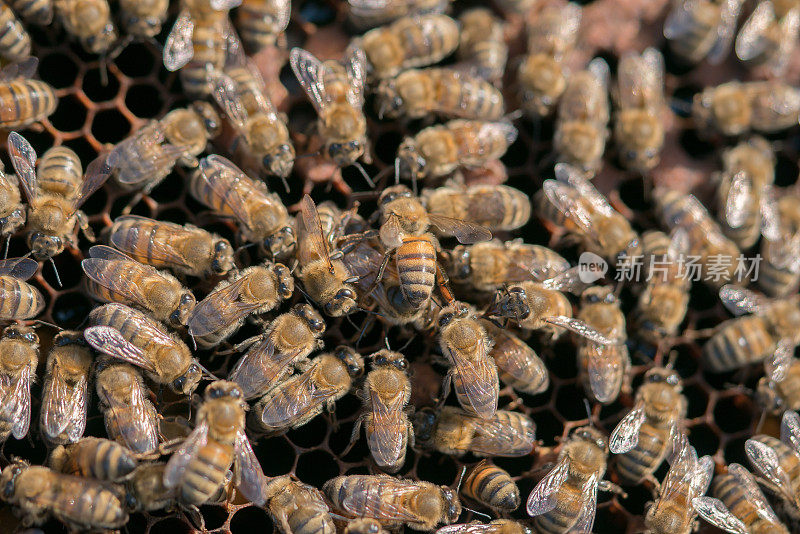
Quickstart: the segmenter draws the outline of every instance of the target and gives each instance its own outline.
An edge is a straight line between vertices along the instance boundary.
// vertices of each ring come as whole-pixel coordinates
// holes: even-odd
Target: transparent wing
[[[107,326],[96,326],[85,329],[84,333],[84,337],[91,346],[100,352],[127,362],[142,368],[149,372],[155,372],[156,368],[141,349],[127,341],[117,329]]]
[[[273,0],[271,3],[273,8],[273,12],[275,17],[275,29],[280,32],[284,31],[287,28],[290,21],[291,11],[291,0]]]
[[[154,175],[162,175],[173,167],[175,163],[183,154],[183,148],[167,144],[161,144],[164,140],[164,135],[160,126],[156,121],[139,130],[116,145],[112,151],[112,156],[117,172],[117,178],[122,184],[138,185],[152,179]]]
[[[493,122],[487,122],[481,125],[478,135],[480,139],[495,138],[493,137],[501,136],[505,139],[508,145],[510,145],[514,143],[518,135],[518,130],[511,123],[503,121],[497,121]]]
[[[610,437],[609,444],[610,451],[615,454],[620,454],[629,452],[638,444],[639,438],[639,431],[646,418],[643,406],[637,402],[637,406],[622,419],[615,428]]]
[[[481,354],[473,358],[466,358],[459,355],[458,351],[450,351],[450,357],[455,366],[455,372],[459,375],[465,395],[475,413],[484,418],[489,418],[493,416],[497,407],[498,391],[499,387],[496,367],[493,360],[489,357],[484,344]],[[487,405],[485,399],[493,397],[493,402]]]
[[[775,15],[772,2],[768,1],[761,1],[756,7],[750,16],[740,30],[735,43],[735,50],[737,57],[743,61],[748,61],[753,59],[764,53],[765,49],[765,42],[763,39],[765,32],[775,20]]]
[[[602,58],[597,57],[593,59],[588,65],[587,70],[600,82],[601,86],[605,89],[609,88],[610,73],[610,69],[607,62]]]
[[[667,252],[668,257],[674,262],[679,261],[690,252],[690,241],[688,229],[682,227],[678,227],[672,231]]]
[[[253,92],[252,96],[255,98],[258,109],[273,118],[277,117],[277,112],[273,104],[266,96],[267,91],[266,86],[261,73],[256,64],[253,60],[248,59],[245,66],[256,85],[260,90]]]
[[[155,229],[154,224],[165,224],[151,219],[134,215],[127,215],[116,218],[114,224],[118,224],[134,220],[136,224],[128,225],[123,232],[113,232],[110,237],[111,244],[121,249],[128,250],[136,243],[146,243],[146,254],[153,262],[160,262],[178,268],[190,268],[182,253],[175,248],[170,240],[164,239],[158,239],[152,234]],[[151,229],[150,235],[147,235],[147,228]],[[179,231],[184,231],[183,227],[178,227]]]
[[[130,259],[124,260],[108,260],[95,257],[85,259],[81,263],[81,267],[88,279],[105,288],[121,302],[129,302],[145,309],[150,309],[152,305],[150,297],[145,288],[133,281],[143,277],[155,275],[160,276],[155,269]]]
[[[622,387],[623,373],[619,372],[623,364],[622,360],[619,356],[618,349],[590,342],[584,347],[583,352],[587,360],[587,372],[591,389],[597,401],[604,403],[609,401],[617,395]]]
[[[324,70],[324,66],[318,59],[308,52],[300,48],[293,48],[290,53],[290,64],[299,82],[306,92],[311,102],[319,113],[331,102],[325,92],[323,80]]]
[[[222,288],[213,292],[196,305],[187,322],[189,334],[193,336],[203,336],[223,329],[233,324],[262,306],[261,302],[247,302],[239,300],[242,289],[250,280],[246,275]]]
[[[496,448],[500,448],[510,455],[526,455],[533,449],[533,422],[531,421],[527,424],[513,427],[494,418],[489,419],[478,419],[476,426],[478,430],[474,439],[468,450],[489,456],[497,456]],[[484,446],[483,442],[491,442],[491,445]]]
[[[544,514],[554,509],[557,503],[557,493],[567,479],[569,471],[569,459],[566,454],[557,464],[536,486],[527,499],[526,509],[529,516],[536,516]]]
[[[320,217],[314,202],[308,194],[305,194],[301,202],[301,211],[303,227],[305,231],[303,233],[308,240],[310,245],[308,251],[315,255],[315,258],[299,258],[302,260],[320,258],[326,261],[330,274],[334,274],[334,267],[330,259],[330,253]]]
[[[8,137],[7,149],[18,179],[29,202],[33,202],[38,193],[38,184],[35,170],[35,166],[37,157],[36,152],[27,140],[16,132],[11,132]]]
[[[194,53],[192,40],[194,29],[194,24],[188,11],[183,11],[179,16],[166,40],[163,52],[163,59],[165,68],[170,71],[175,71],[186,65],[193,57]]]
[[[728,471],[739,483],[746,499],[755,506],[759,515],[768,520],[779,524],[779,520],[760,489],[753,476],[748,470],[738,463],[733,463],[728,467]]]
[[[707,492],[713,476],[714,468],[714,461],[710,456],[706,455],[698,459],[696,473],[691,487],[692,495],[698,496],[703,495]]]
[[[645,101],[652,104],[654,100],[659,100],[663,97],[665,65],[663,55],[655,48],[649,47],[643,51],[641,58],[643,66],[643,90],[645,93]]]
[[[371,408],[373,424],[373,432],[368,437],[370,451],[377,462],[382,465],[391,465],[402,452],[404,444],[404,434],[397,431],[404,424],[403,417],[403,411],[405,396],[403,392],[399,392],[385,403],[379,395],[375,394],[371,395]]]
[[[249,180],[242,171],[227,159],[217,155],[211,155],[202,159],[200,163],[201,175],[215,196],[219,198],[223,204],[227,205],[236,218],[247,227],[251,226],[250,215],[246,203],[239,190],[238,182]]]
[[[0,71],[0,80],[12,80],[18,78],[30,78],[35,75],[38,65],[38,58],[31,56],[21,61],[7,65]]]
[[[800,29],[800,7],[795,7],[784,15],[780,23],[780,30],[781,36],[779,48],[777,52],[769,63],[770,68],[775,75],[781,75],[785,70],[791,55],[792,51],[796,44],[798,33]]]
[[[163,482],[165,487],[170,488],[176,487],[182,482],[188,466],[197,456],[201,448],[208,443],[208,433],[209,427],[207,421],[202,421],[191,433],[177,450],[172,455],[166,465],[163,476]]]
[[[259,462],[244,431],[240,430],[236,435],[234,447],[235,460],[234,463],[235,476],[234,481],[237,487],[246,499],[258,506],[262,506],[266,500],[266,487],[268,483],[268,479],[264,474]]]
[[[154,417],[154,410],[152,404],[145,398],[143,389],[137,385],[131,388],[127,403],[119,403],[102,393],[105,403],[109,406],[123,409],[130,413],[122,413],[118,410],[106,414],[113,413],[115,420],[113,424],[129,448],[138,452],[152,452],[158,445],[157,424]]]
[[[12,258],[4,260],[0,260],[0,275],[9,276],[22,280],[28,280],[35,274],[38,269],[39,264],[35,260],[25,257],[20,258]]]
[[[775,351],[771,357],[767,358],[764,362],[766,376],[772,381],[776,382],[780,382],[784,380],[791,364],[794,351],[794,345],[792,341],[784,339],[778,341]]]
[[[380,240],[388,247],[399,247],[402,243],[403,230],[398,218],[392,214],[381,226],[379,230]]]
[[[552,316],[544,317],[543,320],[548,323],[565,328],[589,340],[602,345],[616,345],[620,343],[621,339],[612,339],[607,337],[585,322],[581,320],[572,317],[560,316]]]
[[[592,214],[581,201],[579,194],[575,189],[565,184],[552,180],[545,180],[543,187],[544,193],[549,202],[571,222],[577,226],[578,230],[594,237],[597,233],[593,225],[593,219]]]
[[[487,534],[489,533],[502,532],[498,525],[489,524],[485,524],[477,522],[465,524],[455,524],[443,526],[436,531],[436,534]]]
[[[345,52],[345,66],[350,82],[350,86],[347,97],[348,101],[353,108],[362,109],[364,102],[364,88],[366,80],[367,64],[365,52],[361,47],[351,43]]]
[[[121,251],[104,245],[97,245],[91,247],[89,250],[89,257],[99,259],[110,261],[136,261]]]
[[[732,514],[724,504],[718,499],[710,497],[703,496],[692,499],[692,506],[700,516],[713,525],[727,532],[734,534],[749,534],[749,530],[743,522]]]
[[[754,439],[748,439],[745,444],[745,451],[748,458],[755,469],[766,479],[776,486],[793,501],[793,490],[790,478],[781,465],[777,454],[772,448],[761,442]]]
[[[737,20],[743,0],[723,0],[721,8],[720,18],[720,22],[717,28],[717,39],[708,55],[708,60],[710,64],[715,65],[721,63],[728,54],[732,40],[735,34]]]
[[[21,371],[16,380],[5,388],[6,392],[2,399],[2,405],[0,412],[4,421],[12,423],[11,430],[12,435],[18,440],[23,438],[27,433],[30,425],[31,397],[30,388],[32,377],[30,366],[26,365]]]
[[[582,500],[576,523],[568,530],[577,534],[591,534],[595,518],[597,506],[597,494],[599,482],[598,473],[594,472],[585,483],[582,489]]]
[[[592,207],[600,213],[606,216],[613,216],[616,212],[606,198],[600,193],[596,189],[584,176],[577,168],[565,163],[558,163],[555,167],[555,175],[557,180],[570,185],[578,192],[580,196],[589,202]]]
[[[731,181],[726,200],[725,211],[724,211],[727,224],[731,228],[740,228],[746,221],[748,213],[748,209],[754,205],[754,191],[751,177],[746,172],[740,172],[735,175]]]
[[[430,223],[444,233],[455,236],[458,241],[463,244],[470,244],[492,240],[492,232],[487,228],[478,224],[462,220],[439,215],[429,214]]]
[[[800,455],[800,416],[796,411],[787,410],[783,415],[781,423],[781,441],[785,443]]]
[[[254,346],[238,361],[229,375],[229,380],[237,383],[247,399],[265,393],[278,376],[287,370],[287,366],[293,362],[302,355],[302,350],[296,350],[285,352],[277,352],[271,336],[266,335],[258,344]]]
[[[116,156],[114,152],[110,152],[99,156],[88,165],[82,181],[80,189],[71,204],[74,211],[79,209],[91,195],[99,189],[108,179],[111,175],[114,169],[114,161]]]
[[[720,298],[724,306],[733,314],[738,316],[747,313],[757,313],[768,305],[767,299],[761,295],[751,290],[730,285],[724,285],[719,292]]]
[[[211,92],[216,102],[224,112],[228,118],[239,131],[243,130],[248,117],[247,112],[241,102],[240,96],[235,82],[227,75],[216,70],[212,70],[207,74],[207,78],[211,86]]]
[[[45,403],[41,411],[42,427],[49,438],[55,438],[68,429],[68,437],[72,440],[78,439],[83,433],[85,429],[87,410],[87,389],[88,383],[85,377],[81,377],[74,387],[70,387],[60,376],[56,376],[50,381]]]
[[[380,495],[375,491],[366,490],[345,496],[342,500],[342,506],[344,510],[352,514],[365,517],[371,517],[383,520],[409,522],[417,522],[420,518],[408,509],[395,503],[401,503],[407,500],[402,496],[416,493],[419,487],[416,483],[397,480],[391,485],[385,487]]]
[[[210,6],[215,10],[219,11],[223,11],[230,10],[242,4],[242,0],[210,0]]]

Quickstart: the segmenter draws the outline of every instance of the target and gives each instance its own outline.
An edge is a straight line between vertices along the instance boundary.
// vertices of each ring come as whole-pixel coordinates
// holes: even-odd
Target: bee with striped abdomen
[[[7,129],[29,126],[46,118],[54,112],[58,103],[58,99],[52,86],[42,81],[30,78],[35,74],[39,59],[31,57],[23,61],[9,65],[0,70],[0,127]]]
[[[485,524],[475,521],[470,523],[449,525],[439,528],[435,534],[533,534],[533,529],[523,523],[506,519],[498,519]]]
[[[508,329],[501,328],[490,320],[480,319],[481,324],[484,328],[491,343],[490,355],[497,366],[499,378],[502,382],[518,391],[534,395],[547,390],[550,382],[547,368],[544,362],[528,344],[523,341]]]
[[[235,14],[235,20],[243,42],[250,52],[256,53],[265,48],[275,46],[277,37],[286,30],[290,21],[291,9],[291,0],[242,0],[240,5]]]
[[[518,508],[521,501],[519,489],[507,471],[485,460],[468,468],[464,478],[461,491],[464,496],[477,502],[499,513],[510,513]]]
[[[776,0],[760,2],[742,26],[736,38],[735,50],[738,58],[754,66],[766,65],[772,75],[779,76],[784,73],[791,55],[796,45],[800,26],[800,4],[795,0]]]
[[[680,0],[674,4],[665,21],[663,32],[668,41],[671,51],[681,60],[690,64],[696,64],[706,58],[712,66],[721,63],[727,56],[736,31],[737,18],[745,0],[704,0],[698,1]]]
[[[266,494],[268,500],[267,509],[275,525],[282,534],[335,534],[337,531],[327,503],[321,491],[315,487],[293,479],[287,475],[271,479],[267,485]]]
[[[452,0],[348,0],[348,17],[350,22],[359,29],[368,29],[388,23],[399,18],[407,16],[422,15],[430,13],[443,13],[447,11]]]
[[[84,339],[82,331],[62,331],[53,338],[53,347],[48,355],[39,423],[42,433],[47,440],[56,444],[73,443],[81,438],[85,429],[90,396],[88,385],[93,358],[90,350]]]
[[[92,437],[85,437],[74,443],[59,446],[51,451],[48,465],[53,469],[62,473],[105,481],[119,482],[126,478],[137,466],[138,460],[134,452],[117,442],[102,438]]]
[[[781,424],[780,439],[768,435],[760,434],[748,439],[745,444],[745,452],[751,464],[758,472],[761,477],[759,481],[771,494],[787,506],[789,514],[795,519],[800,513],[800,417],[796,412],[786,411],[782,417]]]
[[[11,325],[4,329],[0,338],[0,396],[3,400],[3,408],[0,414],[0,442],[5,442],[11,434],[18,440],[26,436],[30,425],[31,405],[31,384],[35,378],[39,355],[39,338],[32,328],[18,325]]]
[[[52,21],[53,15],[53,0],[9,0],[7,3],[16,13],[28,23],[40,25],[48,25]]]
[[[757,283],[766,294],[772,297],[785,297],[795,291],[800,280],[800,209],[800,198],[794,193],[786,189],[769,188],[766,192],[767,197],[761,207],[763,219],[762,234],[763,238],[760,252],[763,257]]]
[[[29,319],[39,314],[45,307],[45,301],[43,296],[37,288],[27,282],[36,272],[38,268],[38,263],[29,258],[14,258],[0,261],[0,320],[20,320]]]
[[[518,189],[503,185],[476,185],[468,187],[452,187],[446,186],[422,191],[421,196],[429,215],[463,221],[483,227],[493,232],[515,230],[525,225],[530,220],[531,206],[529,196]],[[445,229],[437,228],[434,224],[434,232],[440,235],[451,236],[454,235]]]
[[[463,12],[457,19],[461,26],[461,31],[457,54],[459,61],[459,66],[468,70],[489,81],[496,82],[501,81],[505,71],[508,57],[508,46],[505,41],[504,36],[505,29],[503,21],[494,15],[491,10],[484,8],[474,8]]]
[[[17,62],[22,61],[31,55],[31,40],[30,36],[18,19],[10,6],[3,3],[0,7],[0,57],[10,62]]]
[[[57,15],[68,34],[77,40],[87,52],[95,54],[106,54],[119,37],[111,16],[111,10],[107,0],[54,0],[53,4]]]

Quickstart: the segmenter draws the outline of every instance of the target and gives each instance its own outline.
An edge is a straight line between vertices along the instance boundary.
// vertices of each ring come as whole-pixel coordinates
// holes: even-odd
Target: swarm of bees
[[[234,532],[239,509],[254,509],[281,534],[380,534],[408,529],[445,534],[539,534],[625,532],[688,534],[700,528],[742,534],[800,532],[800,262],[800,195],[795,184],[800,108],[795,49],[800,29],[800,4],[795,0],[676,0],[661,9],[657,32],[644,32],[634,45],[598,51],[586,37],[603,0],[581,4],[557,0],[505,0],[478,7],[445,0],[348,0],[341,2],[270,0],[7,0],[0,8],[0,121],[7,165],[0,167],[0,400],[0,507],[17,518],[10,530],[141,531],[174,514],[198,532]],[[176,94],[167,109],[103,144],[91,130],[91,151],[52,134],[68,93],[37,56],[43,38],[75,50],[101,71],[101,84],[125,77],[114,61],[134,48],[152,50]],[[286,463],[276,445],[282,439],[325,461]],[[87,302],[79,317],[63,313],[61,287]],[[672,177],[698,168],[704,179],[685,185]],[[709,424],[736,437],[709,445]],[[209,524],[211,507],[226,508],[224,525]],[[713,71],[714,84],[698,85],[701,68]],[[180,218],[159,205],[179,206]]]

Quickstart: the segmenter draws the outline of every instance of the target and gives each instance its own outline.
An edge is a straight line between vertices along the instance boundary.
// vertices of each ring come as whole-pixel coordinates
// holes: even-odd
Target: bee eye
[[[452,321],[454,317],[452,313],[445,313],[447,314],[442,314],[439,319],[439,327],[443,327],[447,325]]]
[[[405,358],[395,361],[395,365],[398,369],[402,370],[406,370],[408,366],[408,361]]]
[[[183,391],[183,388],[186,382],[186,377],[183,376],[176,379],[172,382],[172,386],[175,391]]]

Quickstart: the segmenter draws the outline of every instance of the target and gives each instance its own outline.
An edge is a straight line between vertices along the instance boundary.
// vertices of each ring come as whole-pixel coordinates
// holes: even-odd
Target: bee
[[[745,82],[733,81],[716,86],[708,87],[694,96],[692,107],[692,116],[699,129],[705,132],[718,132],[726,136],[737,136],[750,131],[754,131],[768,134],[782,131],[797,124],[800,113],[800,90],[778,80]]]
[[[401,178],[415,181],[419,179],[444,177],[463,166],[470,167],[480,167],[503,156],[516,139],[518,131],[510,123],[502,121],[462,120],[451,120],[445,124],[427,127],[414,136],[405,138],[398,149],[397,163],[398,173]]]
[[[401,116],[411,119],[422,118],[434,114],[446,117],[492,121],[500,120],[505,115],[505,107],[502,93],[492,84],[478,77],[455,69],[443,68],[429,68],[425,69],[409,69],[402,72],[395,77],[382,80],[378,86],[376,92],[378,114],[380,118],[396,119]]]
[[[199,347],[209,348],[217,345],[235,333],[242,325],[246,317],[252,314],[263,314],[273,309],[292,295],[294,288],[294,281],[288,268],[282,264],[266,261],[262,265],[249,267],[232,275],[228,280],[220,282],[214,290],[196,306],[187,321],[189,332]]]
[[[100,405],[100,409],[104,416],[105,427],[109,437],[136,453],[143,454],[152,453],[158,446],[158,415],[153,404],[148,397],[150,393],[143,383],[143,379],[135,367],[109,359],[103,359],[97,367],[95,377],[95,383]]]
[[[84,330],[84,337],[90,345],[101,353],[142,368],[155,383],[167,385],[177,394],[190,394],[197,386],[202,376],[202,367],[197,360],[193,358],[189,349],[177,336],[168,334],[161,325],[143,313],[121,304],[111,303],[96,308],[89,314],[89,321],[93,326]]]
[[[422,191],[422,198],[430,215],[465,221],[482,226],[492,231],[508,231],[517,229],[525,225],[530,219],[531,205],[529,196],[518,189],[502,185],[475,185],[467,188],[461,187],[441,187]],[[440,231],[441,235],[454,235],[446,231]]]
[[[288,476],[282,476],[270,480],[267,487],[267,510],[270,514],[274,523],[283,534],[336,534],[336,529],[329,508],[321,491],[315,487],[292,479]]]
[[[196,304],[195,296],[171,275],[140,263],[121,252],[106,246],[95,246],[90,248],[89,257],[81,262],[81,266],[88,279],[86,283],[87,290],[92,297],[102,302],[118,302],[122,304],[130,305],[151,313],[156,320],[163,321],[176,328],[185,325]]]
[[[332,254],[316,206],[310,196],[305,195],[302,201],[300,215],[298,215],[296,224],[298,245],[297,256],[299,267],[298,278],[302,281],[304,289],[311,299],[319,305],[327,315],[335,317],[351,314],[357,307],[355,290],[351,284],[357,280],[347,269],[340,253],[336,255]]]
[[[736,23],[744,0],[708,0],[696,1],[682,0],[675,3],[666,18],[663,32],[673,53],[685,63],[695,64],[706,58],[711,65],[716,65],[722,62],[728,54],[736,29]]]
[[[233,248],[226,239],[190,224],[183,225],[131,215],[116,218],[110,229],[109,240],[115,247],[139,262],[161,269],[167,268],[184,275],[199,277],[207,277],[211,275],[224,275],[234,268]]]
[[[725,531],[735,534],[758,534],[762,533],[789,534],[788,530],[780,521],[762,493],[751,473],[739,464],[734,463],[729,466],[726,474],[716,476],[713,488],[714,497],[703,496],[695,497],[692,501],[692,506],[700,516],[711,524]]]
[[[25,205],[21,202],[21,197],[18,178],[11,174],[5,174],[2,167],[0,165],[0,238],[6,235],[8,244],[12,235],[19,231],[25,225],[26,215]]]
[[[52,86],[42,81],[30,79],[36,72],[39,60],[33,56],[23,61],[9,65],[0,70],[0,127],[7,129],[18,127],[22,128],[41,121],[53,113],[57,107],[58,99]]]
[[[120,18],[122,25],[130,36],[141,39],[153,39],[161,32],[162,26],[166,19],[169,7],[169,0],[151,0],[142,2],[137,0],[120,0]]]
[[[555,167],[556,180],[545,180],[541,200],[542,218],[568,231],[578,239],[585,250],[599,255],[616,264],[631,261],[642,253],[639,236],[632,228],[627,219],[614,209],[606,198],[574,167],[560,162]]]
[[[787,505],[793,518],[798,514],[797,510],[800,506],[800,443],[800,416],[795,412],[787,411],[782,415],[781,424],[780,440],[771,436],[760,434],[748,439],[745,444],[745,451],[748,459],[760,476],[759,482],[774,496]]]
[[[40,261],[49,260],[63,251],[66,245],[77,249],[76,227],[81,229],[88,239],[94,240],[87,217],[79,208],[110,176],[113,155],[104,155],[97,158],[88,166],[84,176],[79,158],[72,150],[62,146],[49,149],[41,159],[37,174],[35,170],[36,154],[31,144],[16,132],[9,134],[9,154],[28,202],[27,226],[28,236],[27,240],[34,258]]]
[[[350,22],[359,29],[367,29],[389,23],[401,17],[445,12],[449,7],[451,0],[402,0],[398,1],[382,0],[348,0],[348,17]]]
[[[53,15],[53,0],[9,0],[8,5],[21,17],[27,22],[39,25],[48,25],[52,21]]]
[[[653,48],[647,48],[641,55],[631,52],[624,54],[620,61],[615,95],[618,109],[615,118],[614,134],[621,162],[629,170],[642,173],[652,170],[660,161],[660,154],[664,141],[664,123],[662,117],[664,113],[664,59],[660,52]]]
[[[474,416],[456,407],[443,406],[438,413],[428,409],[423,409],[414,414],[414,429],[417,442],[434,449],[442,453],[459,457],[471,451],[475,456],[488,456],[511,457],[526,456],[533,450],[535,439],[535,424],[528,416],[517,412],[498,410],[491,419],[485,419]]]
[[[485,524],[476,521],[468,524],[455,524],[442,527],[437,530],[435,534],[533,534],[533,529],[519,522],[505,519],[498,519]]]
[[[243,161],[249,161],[262,172],[280,177],[287,191],[289,190],[287,179],[291,172],[295,159],[295,150],[290,137],[285,114],[278,113],[271,101],[265,95],[265,84],[254,63],[248,61],[242,64],[232,65],[226,68],[225,72],[213,71],[209,72],[209,80],[213,87],[213,96],[239,134],[234,142],[236,151]]]
[[[457,19],[461,26],[461,31],[457,54],[461,66],[466,68],[484,79],[494,82],[500,82],[504,74],[508,57],[508,47],[504,38],[505,29],[502,20],[495,16],[488,8],[474,8],[463,12]]]
[[[377,520],[370,518],[359,518],[348,521],[347,525],[344,530],[345,534],[388,534],[387,530],[383,528],[382,524]]]
[[[62,473],[105,481],[120,482],[137,467],[138,461],[136,454],[126,447],[117,442],[106,439],[93,437],[85,437],[74,443],[66,445],[60,445],[52,451],[49,460],[49,467]]]
[[[16,507],[25,524],[42,524],[51,516],[63,522],[70,528],[76,530],[119,529],[127,523],[128,517],[120,497],[114,489],[99,481],[59,473],[43,466],[31,466],[25,460],[17,459],[3,469],[0,480],[3,490],[2,496],[5,501]]]
[[[766,294],[772,297],[785,297],[797,289],[797,285],[800,280],[800,263],[796,260],[800,255],[800,213],[797,195],[785,190],[779,190],[775,188],[767,188],[765,197],[767,197],[761,206],[763,219],[762,230],[763,239],[760,251],[762,259],[757,283]]]
[[[653,473],[660,465],[671,450],[675,450],[682,436],[682,427],[687,408],[687,400],[682,394],[682,385],[680,377],[676,371],[663,367],[654,367],[646,372],[643,383],[636,393],[634,407],[617,425],[610,437],[610,451],[618,455],[616,469],[619,476],[625,483],[635,484],[644,479],[653,480]]]
[[[45,307],[45,301],[43,296],[37,288],[27,282],[36,272],[38,268],[38,263],[29,258],[15,258],[0,261],[0,320],[22,320],[34,317],[40,313]]]
[[[16,16],[14,12],[10,6],[3,4],[0,8],[0,26],[2,29],[0,32],[0,55],[6,60],[10,62],[16,62],[24,60],[31,55],[31,40],[30,36]]]
[[[215,381],[206,388],[203,402],[197,414],[197,425],[181,446],[170,458],[164,472],[164,486],[178,488],[182,502],[195,505],[204,503],[214,496],[225,483],[228,471],[233,467],[235,484],[244,497],[258,506],[265,504],[267,481],[245,433],[245,413],[248,408],[241,391],[236,384],[226,381]]]
[[[754,66],[765,65],[774,76],[780,76],[785,70],[789,57],[795,46],[800,26],[800,7],[795,0],[777,0],[760,2],[743,25],[736,38],[735,49],[738,58]]]
[[[603,59],[597,58],[590,62],[587,68],[570,75],[558,106],[555,132],[553,142],[558,161],[571,165],[590,175],[594,175],[602,166],[602,160],[608,135],[609,111],[608,95],[609,75],[609,67]]]
[[[507,329],[502,328],[487,319],[481,319],[480,322],[486,332],[491,344],[489,354],[495,362],[500,380],[507,385],[518,391],[534,395],[546,391],[549,386],[549,376],[547,368],[544,362],[531,347]]]
[[[362,358],[353,348],[341,346],[336,349],[333,354],[323,354],[310,361],[302,373],[276,385],[255,406],[254,411],[260,427],[270,432],[274,432],[302,426],[321,413],[325,407],[332,412],[336,401],[343,397],[353,386],[353,381],[363,374],[364,363]]]
[[[80,439],[85,430],[89,400],[88,382],[93,359],[89,348],[83,338],[83,333],[79,331],[62,331],[53,338],[53,347],[48,356],[43,392],[40,425],[42,433],[50,442],[57,444],[73,443]]]
[[[703,346],[703,360],[707,368],[713,372],[724,372],[762,361],[775,352],[777,344],[784,343],[793,348],[800,344],[800,309],[797,298],[788,298],[771,300],[753,291],[728,285],[720,289],[720,300],[734,315],[753,314],[745,317],[739,317],[723,322],[716,332]]]
[[[747,249],[754,245],[760,236],[762,223],[761,204],[767,201],[766,189],[774,183],[775,155],[769,143],[761,137],[754,137],[725,151],[722,156],[724,169],[717,177],[719,183],[717,191],[718,219],[724,233],[742,249]]]
[[[337,477],[326,482],[323,486],[323,490],[332,503],[334,508],[351,517],[365,517],[377,519],[388,527],[404,524],[415,530],[431,530],[439,523],[450,524],[457,520],[462,510],[458,495],[453,489],[446,486],[437,486],[429,482],[401,479],[385,475],[352,475]]]
[[[54,0],[53,4],[57,15],[68,34],[78,40],[86,51],[93,54],[106,54],[118,38],[118,33],[112,20],[110,7],[107,0]]]
[[[603,404],[609,404],[615,400],[625,385],[631,365],[628,350],[624,343],[626,336],[626,318],[620,307],[620,302],[609,287],[596,286],[588,288],[581,295],[582,304],[577,319],[583,321],[610,339],[616,340],[618,344],[605,346],[583,338],[578,339],[578,362],[583,389],[596,401]]]
[[[265,48],[275,46],[277,37],[286,30],[290,21],[291,9],[291,0],[242,0],[241,4],[237,10],[235,19],[245,46],[251,51],[255,53]]]
[[[800,360],[793,359],[794,347],[791,343],[782,341],[777,344],[774,354],[764,361],[765,375],[759,380],[756,392],[756,397],[760,405],[772,414],[779,415],[786,410],[800,411]]]
[[[247,400],[265,394],[291,372],[291,366],[303,361],[311,352],[322,348],[323,343],[320,338],[325,331],[326,325],[319,313],[308,304],[299,304],[294,306],[290,312],[280,315],[273,321],[262,335],[246,341],[241,345],[250,345],[249,349],[234,366],[229,375],[230,380],[237,383]]]
[[[567,3],[560,6],[553,5],[544,8],[528,21],[528,52],[518,67],[517,78],[522,109],[531,115],[541,117],[549,115],[565,90],[567,74],[565,70],[565,61],[575,47],[583,11],[577,4]]]
[[[18,440],[26,436],[30,425],[31,399],[30,387],[32,382],[35,378],[39,355],[39,338],[32,328],[19,325],[11,325],[4,329],[0,338],[0,396],[3,400],[3,407],[0,413],[0,442],[5,442],[11,434]]]
[[[177,509],[177,488],[169,488],[164,485],[164,473],[166,469],[166,462],[149,462],[140,464],[135,468],[126,481],[126,490],[125,499],[128,509],[132,512],[147,512]],[[216,502],[216,494],[211,500]]]
[[[287,258],[293,254],[296,244],[295,233],[287,210],[277,195],[269,192],[261,181],[254,181],[228,160],[217,155],[211,155],[201,160],[199,171],[194,173],[191,179],[189,189],[192,196],[201,203],[216,211],[222,216],[233,217],[239,224],[239,229],[244,240],[257,243],[264,252],[268,253],[276,260]]]
[[[389,350],[380,350],[370,356],[373,368],[367,375],[359,395],[363,403],[365,411],[357,420],[353,429],[352,438],[353,443],[358,435],[363,422],[368,446],[373,459],[378,467],[387,472],[396,472],[405,464],[406,451],[409,441],[413,447],[414,439],[414,431],[406,409],[411,397],[411,383],[407,374],[408,362],[402,354]]]
[[[714,463],[710,456],[704,456],[698,459],[697,454],[694,448],[685,443],[682,449],[677,451],[666,476],[659,489],[659,494],[655,501],[647,510],[645,517],[645,524],[648,534],[663,534],[672,533],[689,534],[697,528],[694,520],[697,513],[693,506],[694,499],[705,494],[710,484],[714,468]]]
[[[459,45],[459,24],[448,16],[441,14],[423,14],[399,18],[390,24],[368,31],[354,42],[363,49],[367,62],[367,72],[376,79],[383,79],[395,76],[405,69],[426,66],[438,63],[453,53]]]
[[[463,495],[499,513],[503,512],[510,513],[518,508],[521,501],[519,489],[507,471],[485,460],[482,461],[468,469],[464,479],[464,484],[462,490]]]
[[[537,485],[528,497],[526,507],[527,513],[535,518],[534,522],[538,532],[550,533],[575,532],[591,532],[596,510],[598,490],[621,492],[619,488],[610,482],[602,480],[606,472],[608,452],[607,439],[596,429],[590,426],[575,428],[559,453],[557,464]]]

